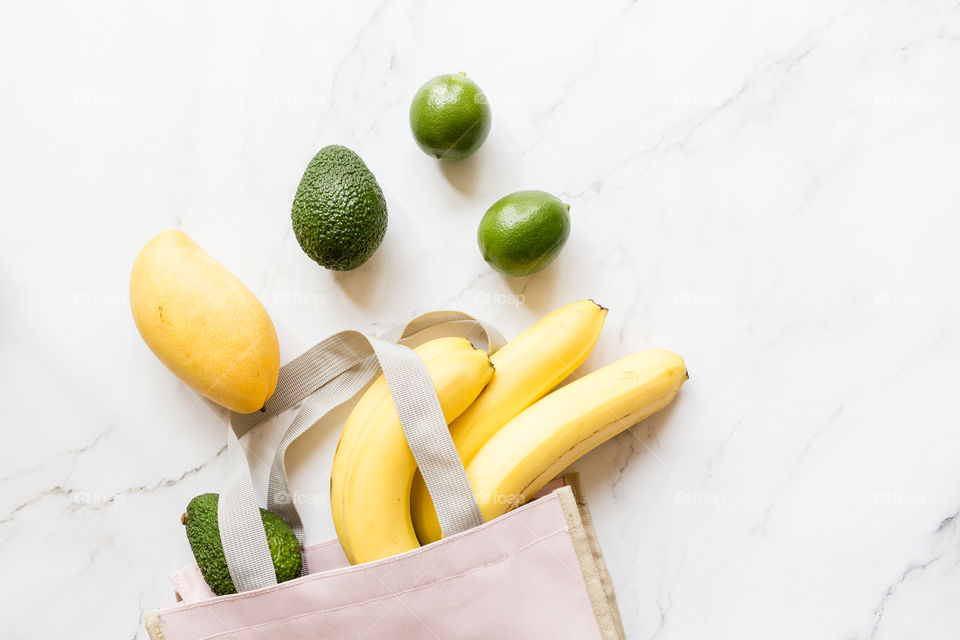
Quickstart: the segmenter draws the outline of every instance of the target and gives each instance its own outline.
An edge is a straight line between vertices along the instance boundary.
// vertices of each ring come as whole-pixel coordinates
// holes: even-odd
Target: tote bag
[[[573,475],[553,482],[536,499],[485,524],[448,429],[426,367],[414,351],[404,344],[438,325],[463,335],[475,331],[491,353],[504,344],[499,332],[461,312],[430,312],[378,338],[350,330],[333,335],[281,368],[277,389],[262,412],[248,415],[230,414],[227,432],[230,479],[219,498],[218,525],[230,574],[239,593],[215,597],[194,564],[171,575],[180,603],[146,613],[145,624],[151,640],[241,639],[245,640],[356,639],[411,640],[421,638],[618,640],[625,638],[610,579],[583,498]],[[409,445],[432,497],[444,539],[405,553],[351,567],[336,539],[304,547],[302,576],[277,584],[248,465],[239,438],[263,421],[299,405],[297,413],[282,438],[273,459],[267,491],[267,508],[284,518],[304,545],[304,529],[289,492],[284,460],[288,445],[333,409],[349,401],[382,369]]]

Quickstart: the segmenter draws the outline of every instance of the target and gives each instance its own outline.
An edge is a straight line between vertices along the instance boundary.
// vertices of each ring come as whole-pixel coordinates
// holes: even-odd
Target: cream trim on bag
[[[156,609],[145,612],[145,627],[151,640],[164,640],[164,636],[161,629],[159,617],[158,615],[159,609]]]
[[[591,516],[581,490],[578,474],[572,473],[563,475],[563,481],[571,491],[557,490],[561,506],[568,523],[570,537],[577,555],[588,593],[604,640],[626,640],[611,578],[598,542]]]

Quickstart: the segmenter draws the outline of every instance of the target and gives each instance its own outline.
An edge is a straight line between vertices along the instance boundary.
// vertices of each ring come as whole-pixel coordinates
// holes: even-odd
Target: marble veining
[[[490,320],[509,336],[561,303],[590,296],[611,309],[605,330],[584,371],[643,347],[668,347],[685,356],[692,377],[672,406],[577,462],[631,639],[754,638],[869,640],[960,638],[959,410],[953,401],[959,308],[956,285],[960,149],[960,5],[938,1],[489,3],[396,2],[312,3],[35,3],[13,0],[0,6],[0,186],[4,224],[0,239],[0,576],[0,635],[4,638],[145,638],[142,611],[174,603],[167,574],[191,560],[179,517],[192,495],[218,489],[225,475],[223,413],[180,385],[140,342],[127,307],[127,278],[135,251],[159,229],[181,227],[241,278],[263,301],[277,324],[284,361],[345,327],[381,331],[426,310],[453,307]],[[366,160],[385,191],[391,218],[384,245],[366,265],[351,273],[326,273],[302,255],[289,226],[289,206],[303,167],[320,145],[348,144]],[[553,191],[571,204],[574,231],[561,257],[547,271],[508,281],[485,266],[475,245],[475,227],[486,206],[523,187]],[[490,97],[495,124],[483,150],[462,164],[439,165],[417,149],[407,127],[407,108],[415,88],[432,75],[462,70],[478,81]],[[326,490],[340,412],[301,438],[287,456],[293,486],[312,542],[333,536]],[[265,488],[269,458],[284,426],[282,417],[262,426],[246,440],[256,481]]]

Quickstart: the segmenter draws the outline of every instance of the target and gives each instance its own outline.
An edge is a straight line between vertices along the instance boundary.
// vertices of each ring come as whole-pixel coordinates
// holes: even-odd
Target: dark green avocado
[[[225,595],[237,592],[228,570],[218,527],[218,493],[200,494],[191,500],[182,519],[191,548],[205,581],[216,595]],[[261,508],[260,511],[278,583],[297,577],[300,573],[302,559],[300,545],[293,531],[282,518],[271,512]]]
[[[292,206],[292,224],[296,238],[304,252],[323,267],[334,270],[347,271],[358,267],[371,257],[383,240],[387,226],[387,207],[381,189],[372,173],[357,154],[344,146],[332,145],[321,149],[308,164],[298,187]]]

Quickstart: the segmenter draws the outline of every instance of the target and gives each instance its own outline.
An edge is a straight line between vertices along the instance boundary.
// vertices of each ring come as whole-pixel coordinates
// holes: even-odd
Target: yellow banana
[[[495,371],[491,381],[473,404],[450,425],[450,433],[465,466],[486,441],[514,416],[550,391],[584,361],[592,349],[603,327],[607,309],[590,300],[582,300],[556,309],[528,328],[491,356]],[[441,532],[433,504],[421,475],[417,472],[411,492],[411,508],[414,527],[421,544],[427,544],[441,538]]]
[[[385,402],[392,401],[389,389],[382,373],[364,392],[351,411],[346,422],[337,445],[336,453],[345,452],[352,449],[357,436],[361,430],[358,425],[368,424],[371,415]],[[443,337],[426,342],[414,349],[424,362],[428,362],[439,356],[456,350],[465,351],[471,351],[475,349],[467,339],[460,337]],[[338,502],[331,505],[335,521],[340,517]],[[338,459],[342,462],[343,457],[336,455],[335,460],[335,466]]]
[[[490,520],[525,502],[565,468],[585,453],[634,424],[660,410],[673,399],[688,376],[683,359],[667,350],[651,350],[634,354],[591,373],[549,394],[519,414],[500,429],[483,445],[467,466],[467,474],[486,520]]]
[[[348,418],[335,456],[331,478],[331,502],[334,522],[341,545],[351,563],[358,564],[404,552],[419,546],[412,524],[410,512],[410,489],[416,465],[389,392],[382,394],[384,388],[374,383],[353,411],[360,414]],[[492,376],[493,367],[486,353],[475,349],[455,348],[425,361],[447,421],[453,420],[475,400]],[[370,393],[381,395],[379,400],[365,398]],[[423,353],[427,343],[417,351]]]

